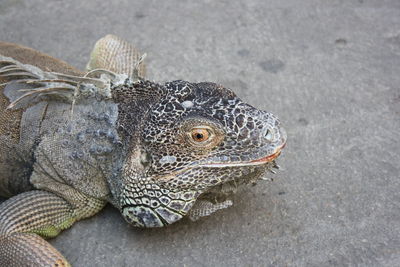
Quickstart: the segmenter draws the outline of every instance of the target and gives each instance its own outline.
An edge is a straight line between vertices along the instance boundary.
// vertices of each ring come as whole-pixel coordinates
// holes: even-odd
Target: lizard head
[[[123,174],[126,180],[120,201],[122,214],[129,223],[142,227],[158,227],[170,224],[179,220],[190,212],[196,202],[207,200],[216,203],[224,203],[226,196],[235,191],[238,186],[254,182],[261,178],[265,172],[275,166],[275,162],[286,142],[286,134],[277,117],[270,113],[259,110],[243,102],[230,90],[214,83],[192,83],[181,81],[167,83],[163,86],[164,93],[160,100],[153,104],[145,114],[140,132],[140,149],[131,155],[125,164]],[[212,213],[212,206],[199,212]],[[137,165],[141,165],[141,172],[137,171]]]

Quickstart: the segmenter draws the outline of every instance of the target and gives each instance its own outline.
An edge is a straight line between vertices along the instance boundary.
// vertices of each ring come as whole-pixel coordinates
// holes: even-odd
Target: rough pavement
[[[274,181],[247,188],[236,196],[235,206],[195,223],[186,220],[164,229],[144,230],[129,227],[115,209],[109,207],[99,215],[76,224],[51,242],[76,266],[352,266],[400,266],[400,0],[340,0],[322,1],[318,0],[180,1],[131,1],[127,0],[93,1],[0,0],[0,39],[29,46],[52,55],[83,69],[95,40],[109,33],[116,34],[134,43],[143,51],[148,53],[149,78],[158,81],[180,79],[218,82],[232,88],[247,102],[277,114],[285,124],[289,137],[288,144],[278,163],[285,169],[274,176]]]

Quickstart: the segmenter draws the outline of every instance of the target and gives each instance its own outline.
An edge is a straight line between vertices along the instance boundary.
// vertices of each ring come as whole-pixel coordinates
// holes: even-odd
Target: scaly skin
[[[75,198],[80,197],[79,202],[81,206],[74,206],[68,201],[50,192],[36,190],[34,191],[26,192],[9,199],[0,205],[0,266],[70,266],[64,257],[53,247],[41,238],[55,237],[63,230],[68,228],[75,222],[81,219],[92,216],[104,207],[106,202],[89,198],[77,192],[70,195]]]
[[[237,187],[256,182],[268,171],[278,167],[275,162],[286,142],[286,135],[278,119],[270,113],[259,110],[243,102],[230,90],[214,83],[192,83],[184,81],[176,81],[160,84],[144,80],[143,59],[132,46],[115,36],[108,35],[97,43],[88,66],[90,71],[85,74],[64,75],[22,64],[11,58],[0,57],[0,76],[10,82],[3,90],[0,120],[0,143],[5,145],[0,148],[0,195],[5,196],[20,193],[0,205],[0,265],[27,266],[69,266],[67,262],[59,252],[42,239],[56,236],[75,222],[93,215],[101,210],[108,201],[118,208],[127,222],[138,227],[161,227],[175,222],[186,216],[194,220],[232,205],[231,194],[236,192]],[[8,127],[15,116],[19,123],[16,127]],[[129,55],[127,59],[120,59],[123,54]]]

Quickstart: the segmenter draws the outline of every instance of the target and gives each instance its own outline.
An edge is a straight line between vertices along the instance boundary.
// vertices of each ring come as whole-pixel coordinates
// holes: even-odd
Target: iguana
[[[0,43],[0,75],[2,84],[0,98],[0,196],[11,197],[0,204],[0,266],[69,266],[67,260],[43,238],[54,237],[77,221],[95,215],[109,202],[118,209],[127,222],[138,227],[161,227],[174,223],[186,216],[194,220],[232,205],[231,195],[238,187],[261,180],[264,173],[279,167],[275,162],[286,142],[286,134],[279,120],[273,114],[259,110],[243,102],[229,89],[217,84],[208,82],[194,83],[179,80],[160,84],[146,80],[143,58],[132,45],[115,36],[109,35],[96,42],[86,72],[79,71],[65,63],[31,49],[8,43]]]

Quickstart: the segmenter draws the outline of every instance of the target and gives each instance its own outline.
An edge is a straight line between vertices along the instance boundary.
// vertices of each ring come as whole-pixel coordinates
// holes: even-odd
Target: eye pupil
[[[196,138],[200,140],[203,139],[204,136],[202,135],[204,134],[198,133],[196,134]]]
[[[209,136],[209,132],[205,129],[193,129],[191,135],[193,140],[197,142],[202,142],[208,140]]]

